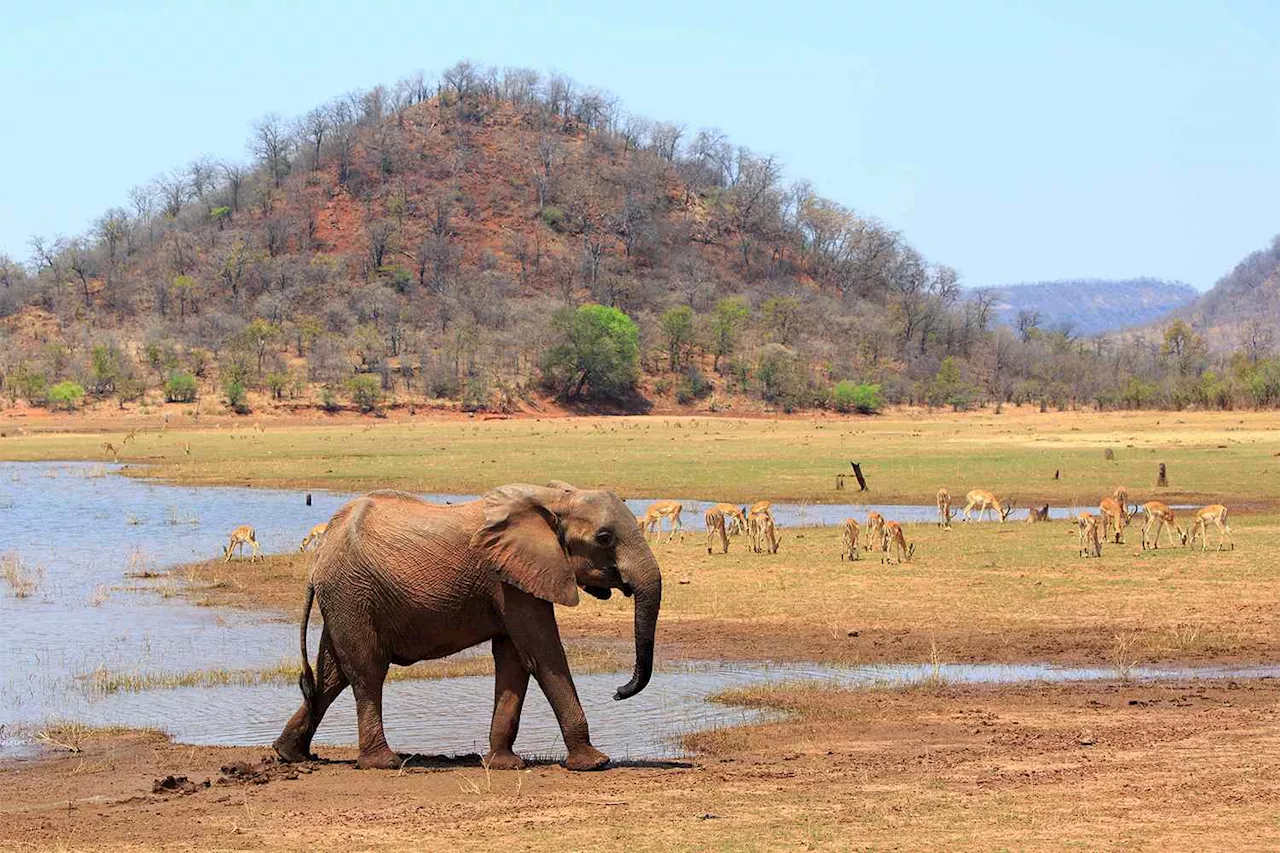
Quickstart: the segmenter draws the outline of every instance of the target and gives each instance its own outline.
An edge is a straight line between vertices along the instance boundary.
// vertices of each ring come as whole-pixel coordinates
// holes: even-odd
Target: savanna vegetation
[[[472,410],[519,408],[550,396],[635,410],[656,404],[718,410],[831,408],[866,412],[894,402],[962,409],[1014,402],[1061,408],[1271,407],[1280,397],[1280,368],[1265,326],[1245,341],[1212,352],[1195,324],[1174,323],[1156,332],[1084,338],[1024,312],[1011,327],[992,323],[993,294],[962,289],[960,272],[923,256],[889,225],[822,196],[806,181],[787,181],[777,159],[734,144],[722,133],[628,114],[612,95],[557,74],[482,67],[463,60],[433,79],[420,74],[336,99],[296,118],[266,115],[251,128],[249,162],[197,159],[136,188],[81,236],[31,238],[29,260],[0,259],[0,392],[6,400],[73,409],[95,402],[185,402],[209,411],[311,406],[367,412],[434,399]]]

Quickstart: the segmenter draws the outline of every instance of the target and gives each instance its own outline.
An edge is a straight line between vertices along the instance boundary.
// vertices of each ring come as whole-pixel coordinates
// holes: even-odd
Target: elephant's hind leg
[[[312,739],[328,708],[349,683],[338,664],[328,632],[326,629],[322,634],[315,669],[317,684],[314,700],[314,708],[305,701],[290,719],[282,733],[272,745],[284,761],[304,761],[313,758],[310,751]]]
[[[522,769],[525,763],[513,750],[530,675],[515,646],[509,638],[499,637],[491,641],[495,666],[495,702],[490,734],[490,752],[487,758],[487,765],[494,769]]]

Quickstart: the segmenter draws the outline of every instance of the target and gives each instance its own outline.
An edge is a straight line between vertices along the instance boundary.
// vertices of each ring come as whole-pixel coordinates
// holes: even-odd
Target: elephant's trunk
[[[652,676],[655,634],[662,593],[662,581],[657,562],[645,543],[639,543],[646,553],[636,566],[622,568],[623,578],[633,590],[635,604],[634,623],[635,645],[635,664],[631,680],[617,689],[614,698],[618,700],[629,698],[644,689]]]

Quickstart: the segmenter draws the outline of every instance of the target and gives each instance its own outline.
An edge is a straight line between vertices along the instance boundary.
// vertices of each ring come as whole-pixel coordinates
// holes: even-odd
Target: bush
[[[807,367],[797,352],[781,344],[771,343],[761,349],[756,372],[761,384],[761,395],[766,401],[780,405],[787,413],[814,403],[814,394]]]
[[[711,383],[706,380],[696,365],[692,365],[681,375],[676,388],[676,399],[678,403],[685,404],[705,397],[711,393],[713,389]]]
[[[334,413],[341,410],[341,405],[337,400],[336,396],[330,387],[324,386],[321,390],[321,408],[328,413]]]
[[[845,380],[836,384],[832,390],[831,397],[832,405],[837,411],[846,413],[855,412],[862,414],[876,414],[884,407],[884,401],[881,395],[881,387],[877,384],[860,384]]]
[[[46,402],[48,390],[48,382],[45,374],[22,363],[12,371],[7,380],[11,396],[15,399],[19,397],[26,399],[31,405],[40,405]]]
[[[360,374],[350,378],[347,383],[348,389],[352,402],[361,413],[369,413],[375,411],[381,403],[383,394],[381,381],[377,376],[370,374]]]
[[[544,384],[569,401],[586,398],[619,400],[632,392],[639,375],[639,354],[638,329],[630,317],[618,309],[597,304],[587,304],[576,309],[566,308],[555,313],[552,323],[553,329],[559,340],[544,356],[542,366]]]
[[[271,371],[266,375],[265,380],[266,385],[273,399],[278,400],[282,399],[290,385],[290,378],[287,372],[280,371]]]
[[[85,390],[79,383],[68,380],[56,384],[49,389],[47,399],[51,406],[56,409],[62,409],[66,411],[75,411],[85,394]]]
[[[231,379],[224,386],[225,401],[229,408],[237,414],[243,415],[251,413],[252,409],[249,404],[245,387],[238,379]]]
[[[560,230],[563,226],[566,220],[566,215],[562,209],[553,205],[548,205],[543,207],[539,215],[548,226],[555,230]]]
[[[196,379],[191,373],[182,371],[171,374],[165,385],[165,398],[167,402],[189,403],[196,401],[198,394],[198,387]]]

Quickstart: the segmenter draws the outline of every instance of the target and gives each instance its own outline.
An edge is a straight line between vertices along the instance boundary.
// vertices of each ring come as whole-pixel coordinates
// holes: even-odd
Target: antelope
[[[768,513],[771,515],[772,502],[769,500],[761,500],[752,504],[746,514],[749,515],[760,513]]]
[[[327,531],[328,523],[324,523],[316,524],[301,541],[299,552],[306,552],[313,544],[319,546],[323,537]]]
[[[1152,526],[1156,527],[1155,535],[1152,541],[1152,547],[1158,550],[1158,539],[1161,529],[1168,525],[1170,544],[1173,545],[1173,532],[1177,531],[1181,545],[1187,545],[1187,534],[1177,523],[1173,512],[1166,504],[1156,501],[1152,501],[1143,505],[1141,509],[1146,514],[1146,520],[1143,526],[1143,548],[1147,549],[1147,533]]]
[[[228,545],[224,548],[224,562],[229,562],[237,548],[243,553],[243,549],[246,544],[252,547],[251,561],[262,559],[262,555],[256,537],[255,529],[249,525],[241,525],[231,532]]]
[[[914,542],[908,547],[901,525],[897,522],[890,521],[884,524],[881,543],[882,551],[881,563],[887,563],[892,549],[898,563],[903,562],[903,554],[909,563],[914,552]]]
[[[746,522],[746,514],[742,508],[730,503],[717,503],[712,508],[723,513],[727,523],[727,532],[731,535],[739,535],[745,532]]]
[[[1111,497],[1104,497],[1099,503],[1102,525],[1101,538],[1109,539],[1109,530],[1114,526],[1115,534],[1114,543],[1119,544],[1124,544],[1122,538],[1123,530],[1129,521],[1129,514],[1124,504]]]
[[[1189,539],[1189,544],[1193,545],[1197,535],[1201,536],[1202,546],[1202,552],[1207,550],[1207,529],[1209,523],[1213,523],[1217,527],[1219,534],[1218,550],[1222,550],[1224,540],[1230,543],[1230,548],[1234,551],[1234,544],[1227,518],[1228,510],[1225,506],[1218,504],[1204,507],[1196,512],[1194,522]]]
[[[672,527],[666,542],[671,541],[679,531],[681,543],[684,538],[684,531],[681,520],[682,504],[676,501],[663,500],[655,502],[649,506],[644,519],[644,524],[647,539],[650,534],[656,534],[657,538],[661,538],[661,522],[664,517],[671,521]]]
[[[1079,555],[1086,558],[1091,556],[1101,558],[1101,540],[1099,536],[1099,518],[1087,512],[1080,512],[1077,517],[1079,545]]]
[[[854,519],[846,518],[843,523],[841,560],[849,559],[854,560],[859,560],[858,543],[860,530],[858,522]]]
[[[767,552],[776,555],[780,541],[773,517],[766,508],[764,511],[750,514],[747,519],[747,531],[753,553]]]
[[[871,551],[875,542],[880,540],[883,536],[885,524],[885,519],[880,513],[873,511],[869,511],[867,519],[867,535],[864,541],[866,550]]]
[[[936,496],[936,501],[939,517],[939,526],[948,530],[952,529],[951,524],[952,513],[951,506],[951,497],[949,492],[945,487],[939,489]]]
[[[728,536],[726,530],[726,522],[725,513],[715,506],[705,511],[704,521],[707,532],[707,555],[713,554],[713,543],[716,536],[720,539],[723,553],[727,554],[728,548]]]
[[[980,521],[993,510],[999,515],[1001,523],[1005,521],[1015,505],[1015,501],[1010,500],[1007,506],[1003,506],[998,498],[990,491],[979,489],[969,491],[966,495],[967,504],[963,512],[965,522],[970,521],[970,512],[974,507],[978,507],[978,520]]]
[[[1047,522],[1049,519],[1049,505],[1046,504],[1039,508],[1030,506],[1026,520],[1027,523],[1034,523]]]

